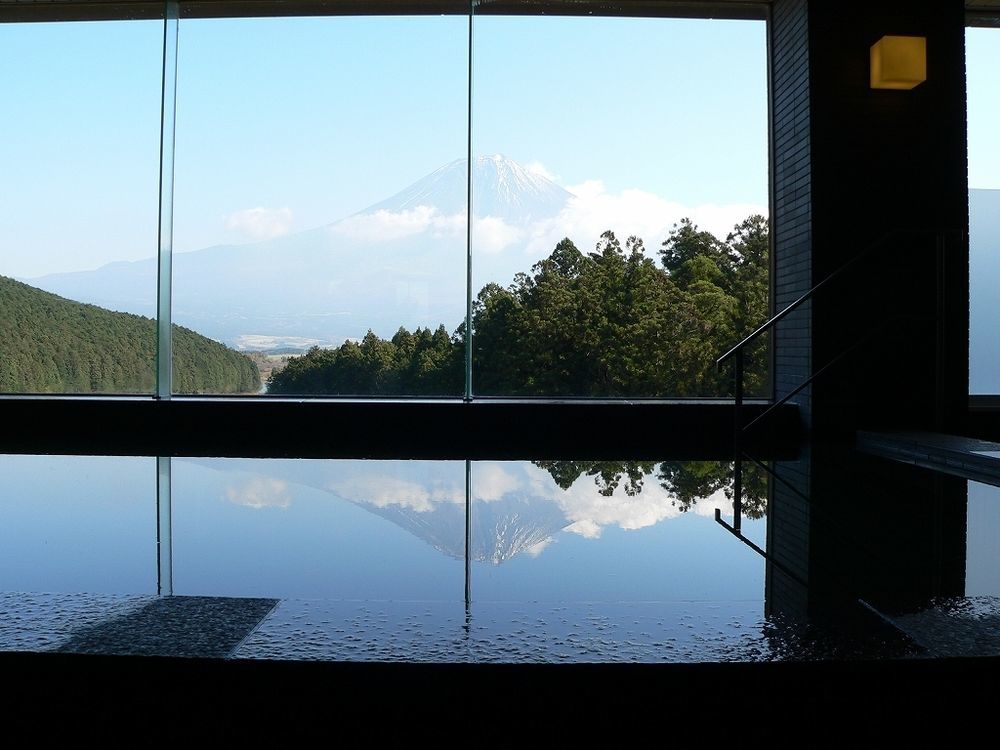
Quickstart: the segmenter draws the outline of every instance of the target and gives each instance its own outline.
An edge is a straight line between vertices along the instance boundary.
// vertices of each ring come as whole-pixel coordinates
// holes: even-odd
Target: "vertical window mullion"
[[[169,399],[172,392],[172,333],[171,292],[173,226],[175,120],[179,7],[177,0],[167,0],[165,4],[161,96],[160,176],[159,193],[157,295],[157,381],[156,398]]]
[[[473,352],[472,329],[473,291],[472,258],[473,185],[473,171],[474,167],[472,122],[473,68],[473,24],[475,0],[470,0],[468,19],[468,49],[467,132],[467,203],[466,264],[467,268],[466,289],[465,344],[465,397],[467,401],[472,399],[472,374]]]

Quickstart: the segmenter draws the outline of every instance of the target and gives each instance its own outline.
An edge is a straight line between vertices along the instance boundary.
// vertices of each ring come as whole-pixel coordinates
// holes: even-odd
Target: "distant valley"
[[[363,337],[369,329],[390,337],[399,327],[457,327],[465,315],[467,176],[467,160],[458,160],[444,166],[390,198],[329,225],[252,244],[219,246],[173,255],[173,321],[241,350],[277,352],[304,351],[312,346],[328,346]],[[516,273],[526,271],[534,260],[517,249],[495,252],[495,237],[526,236],[530,228],[556,215],[573,196],[563,188],[501,156],[476,158],[473,179],[477,222],[481,218],[484,249],[476,259],[476,278],[510,283]],[[149,316],[155,314],[156,260],[111,263],[91,271],[47,275],[23,281],[58,295],[113,310]]]

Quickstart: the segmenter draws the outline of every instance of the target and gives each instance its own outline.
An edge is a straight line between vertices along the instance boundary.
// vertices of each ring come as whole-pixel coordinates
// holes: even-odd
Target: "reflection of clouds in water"
[[[400,506],[420,513],[432,511],[438,504],[465,504],[465,487],[455,483],[449,483],[438,480],[428,483],[421,483],[383,475],[363,475],[342,480],[336,480],[327,484],[327,489],[348,500],[381,508],[392,506]]]
[[[537,557],[551,544],[555,541],[553,537],[548,537],[543,540],[524,549],[523,552],[532,557]]]
[[[675,503],[675,497],[661,486],[654,475],[646,475],[642,491],[636,496],[627,496],[624,481],[611,496],[601,495],[590,476],[582,475],[566,491],[557,486],[547,471],[528,463],[475,462],[472,467],[472,495],[476,503],[493,503],[503,500],[518,500],[529,505],[534,502],[551,503],[557,506],[566,520],[565,530],[590,539],[599,538],[606,527],[615,526],[628,530],[642,529],[681,515],[682,511]],[[347,500],[380,508],[394,506],[422,513],[433,512],[438,505],[464,504],[464,486],[456,481],[405,479],[394,476],[368,474],[331,482],[326,487]],[[711,518],[716,507],[731,513],[731,504],[721,490],[707,498],[698,499],[686,512]],[[552,540],[548,538],[525,551],[538,556]]]
[[[270,507],[284,509],[290,507],[292,499],[287,482],[269,477],[255,477],[241,484],[227,487],[225,492],[228,500],[232,503],[256,509],[266,508]]]
[[[680,515],[680,510],[672,504],[675,499],[654,481],[646,481],[641,492],[634,496],[627,496],[623,482],[611,496],[602,496],[594,485],[592,477],[581,476],[569,489],[553,498],[563,511],[570,524],[566,530],[588,538],[599,538],[605,527],[616,525],[624,529],[631,530],[652,526],[662,520]]]
[[[479,499],[478,484],[481,476],[486,477],[491,488],[487,495],[495,495],[498,488],[504,488],[508,492],[523,492],[555,503],[563,513],[567,521],[566,531],[591,539],[599,538],[606,527],[615,525],[628,531],[652,526],[661,521],[679,516],[683,513],[675,503],[675,497],[662,487],[653,475],[646,475],[641,493],[634,496],[627,496],[623,482],[610,497],[601,495],[590,476],[581,475],[566,491],[557,486],[545,470],[530,464],[500,464],[476,463],[473,470],[473,493]],[[687,512],[702,516],[713,516],[716,506],[731,513],[731,504],[721,490],[711,496],[697,500]]]
[[[524,483],[514,472],[508,471],[503,465],[487,463],[475,463],[473,469],[471,488],[474,501],[489,502],[498,500],[506,495],[517,491],[523,488]]]
[[[624,483],[617,488],[612,496],[606,497],[598,492],[591,477],[581,476],[560,498],[557,494],[553,499],[564,512],[571,523],[566,530],[588,538],[599,538],[605,527],[616,525],[625,530],[637,530],[682,515],[680,507],[675,504],[675,497],[658,484],[654,476],[646,476],[641,493],[631,497],[626,494]],[[714,516],[714,508],[731,509],[731,504],[721,490],[707,498],[701,498],[691,505],[687,512],[701,516]]]
[[[733,507],[732,500],[726,497],[724,491],[720,489],[707,498],[700,498],[693,504],[688,512],[694,513],[700,516],[714,517],[715,509],[718,508],[724,514],[732,515]]]

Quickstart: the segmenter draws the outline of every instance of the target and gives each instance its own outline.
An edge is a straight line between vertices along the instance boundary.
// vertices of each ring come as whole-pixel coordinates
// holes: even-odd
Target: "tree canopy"
[[[731,392],[730,373],[716,371],[715,358],[766,319],[768,296],[768,222],[760,215],[745,219],[722,241],[686,219],[677,224],[652,258],[639,237],[628,237],[623,244],[611,230],[603,233],[593,252],[584,253],[568,238],[559,242],[550,254],[508,285],[486,284],[473,301],[473,387],[479,395],[613,397],[725,396]],[[268,392],[278,394],[411,395],[460,395],[464,392],[465,324],[449,335],[446,328],[401,329],[388,341],[370,331],[361,341],[349,341],[335,349],[313,349],[270,377]],[[761,392],[767,383],[766,341],[747,352],[746,393]]]

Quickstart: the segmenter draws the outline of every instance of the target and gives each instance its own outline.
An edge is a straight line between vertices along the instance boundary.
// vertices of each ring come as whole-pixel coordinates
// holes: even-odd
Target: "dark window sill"
[[[356,400],[177,397],[162,402],[149,397],[96,397],[13,396],[0,398],[0,421],[7,427],[0,436],[0,453],[84,453],[89,454],[343,458],[490,459],[724,459],[733,457],[734,402],[722,399],[647,400],[622,401],[497,399],[457,400]],[[767,428],[748,434],[746,447],[759,457],[793,456],[801,433],[797,407],[789,404],[769,416]],[[744,419],[748,421],[765,409],[768,402],[757,400],[745,403]]]

